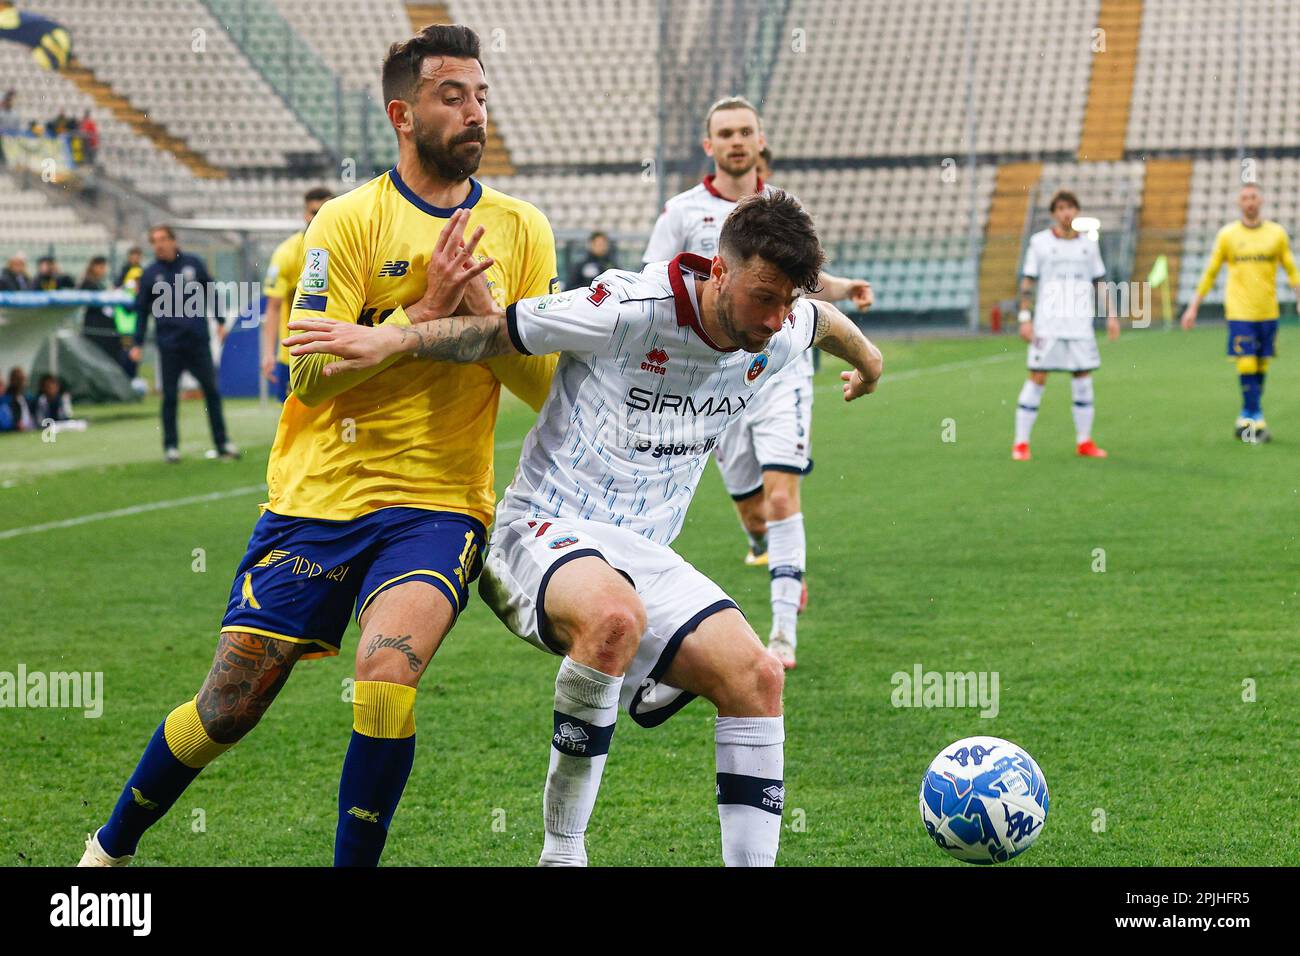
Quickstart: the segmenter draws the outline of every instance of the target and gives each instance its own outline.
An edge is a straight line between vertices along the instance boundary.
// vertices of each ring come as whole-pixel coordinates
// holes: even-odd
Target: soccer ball
[[[921,782],[919,805],[924,827],[936,844],[953,856],[966,862],[985,864],[1003,862],[1022,853],[1037,840],[1047,817],[1049,800],[1048,789],[1042,771],[1032,757],[1015,744],[997,737],[977,736],[956,741],[935,756]]]

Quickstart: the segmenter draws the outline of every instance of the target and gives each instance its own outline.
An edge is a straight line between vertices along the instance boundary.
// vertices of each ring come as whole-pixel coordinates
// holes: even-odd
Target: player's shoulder
[[[305,229],[300,229],[282,240],[277,246],[272,256],[273,259],[289,257],[293,257],[300,253],[305,235]]]
[[[476,205],[483,212],[491,211],[515,220],[529,230],[551,230],[549,221],[539,208],[525,200],[508,194],[480,182],[481,194]]]
[[[607,269],[594,278],[591,284],[593,290],[604,288],[617,304],[631,304],[649,300],[669,298],[674,295],[668,272],[670,261],[647,264],[640,272],[621,269]]]
[[[679,212],[690,208],[709,196],[706,186],[701,182],[667,199],[664,208],[664,212]]]
[[[1049,227],[1032,234],[1030,240],[1031,244],[1042,246],[1051,243],[1055,236],[1055,232]]]
[[[393,188],[387,173],[375,177],[358,187],[335,196],[322,204],[304,234],[304,238],[309,235],[319,235],[325,230],[347,229],[374,222],[388,190]]]

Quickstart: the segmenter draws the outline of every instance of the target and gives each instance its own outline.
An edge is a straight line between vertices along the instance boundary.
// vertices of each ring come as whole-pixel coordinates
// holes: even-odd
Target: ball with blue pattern
[[[1047,818],[1049,803],[1048,789],[1043,773],[1033,758],[1016,744],[997,737],[977,736],[956,741],[937,755],[923,777],[920,790],[920,813],[927,833],[938,846],[961,861],[986,864],[1004,862],[1024,852],[1038,839]]]

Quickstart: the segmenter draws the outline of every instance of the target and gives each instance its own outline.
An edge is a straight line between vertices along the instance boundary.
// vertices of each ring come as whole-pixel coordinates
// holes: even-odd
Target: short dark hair
[[[705,136],[711,136],[711,121],[714,114],[719,110],[746,109],[754,114],[758,127],[762,129],[762,120],[758,110],[750,100],[743,96],[733,95],[717,100],[709,107],[704,120],[704,130]]]
[[[327,201],[335,197],[333,193],[328,187],[314,187],[306,192],[303,197],[304,204],[307,203],[321,201]]]
[[[142,248],[137,245],[133,245],[127,249],[127,255],[136,254],[142,254]]]
[[[1056,191],[1052,196],[1049,205],[1049,213],[1053,212],[1059,203],[1065,203],[1073,206],[1077,209],[1081,209],[1081,205],[1076,195],[1068,190],[1061,189]]]
[[[793,197],[781,190],[773,189],[741,199],[724,222],[719,239],[719,248],[724,257],[737,257],[746,262],[754,255],[775,266],[798,288],[811,293],[819,290],[818,277],[826,258],[810,216]]]
[[[771,149],[765,146],[759,153],[760,156],[768,165],[770,169],[773,162],[773,155]]]
[[[165,233],[169,238],[176,239],[174,230],[171,225],[164,223],[156,223],[149,228],[148,235],[150,238],[156,232],[161,231]]]
[[[98,265],[107,265],[108,261],[107,257],[102,255],[98,255],[91,258],[88,263],[88,267],[92,267]]]
[[[596,230],[591,232],[588,238],[588,243],[592,242],[599,238],[603,238],[608,241],[610,236],[605,232],[600,230]]]
[[[47,263],[54,264],[56,261],[55,257],[51,255],[45,255],[38,258],[37,262],[38,266],[43,265]]]
[[[413,101],[420,84],[422,63],[427,56],[473,58],[481,64],[479,37],[473,30],[461,25],[444,25],[434,24],[426,27],[414,36],[391,46],[382,66],[382,93],[386,104],[394,100]]]

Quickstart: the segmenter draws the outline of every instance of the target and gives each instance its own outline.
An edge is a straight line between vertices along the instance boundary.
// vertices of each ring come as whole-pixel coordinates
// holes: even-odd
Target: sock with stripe
[[[585,834],[594,806],[615,725],[622,677],[609,675],[565,657],[557,674],[554,713],[554,729],[549,768],[544,791],[544,845],[539,866],[586,866]]]
[[[334,862],[335,867],[373,867],[378,865],[392,821],[413,764],[416,743],[414,713],[415,687],[380,681],[357,681],[354,690],[354,728],[344,762],[340,781]]]
[[[795,644],[798,609],[801,597],[805,567],[806,541],[802,513],[797,513],[785,519],[768,522],[770,594],[774,628],[787,636],[792,645]]]
[[[1091,438],[1091,432],[1095,413],[1094,400],[1094,387],[1091,375],[1072,379],[1072,407],[1073,417],[1076,429],[1076,441],[1081,444]]]
[[[1026,380],[1018,396],[1015,420],[1015,444],[1028,443],[1040,406],[1045,387],[1037,384],[1031,380]]]
[[[774,866],[778,850],[784,801],[783,763],[784,717],[717,717],[715,729],[717,773],[717,799],[721,827],[723,860],[726,866]]]
[[[148,828],[161,819],[205,766],[234,744],[219,744],[207,735],[198,713],[195,698],[174,709],[156,729],[107,822],[98,832],[99,843],[108,855],[115,857],[135,853],[139,839]]]

